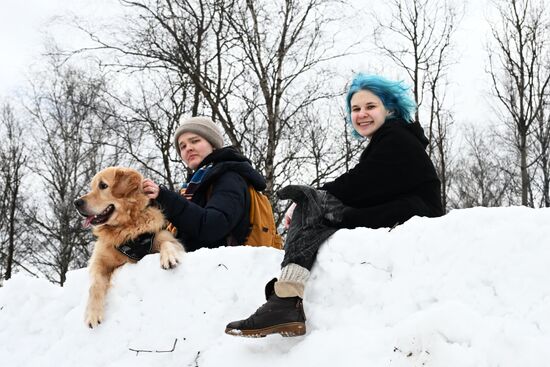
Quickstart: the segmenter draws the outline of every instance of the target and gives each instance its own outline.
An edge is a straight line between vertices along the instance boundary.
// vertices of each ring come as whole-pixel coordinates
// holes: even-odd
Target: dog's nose
[[[83,199],[79,198],[74,201],[74,204],[76,208],[80,208],[84,205],[85,201]]]

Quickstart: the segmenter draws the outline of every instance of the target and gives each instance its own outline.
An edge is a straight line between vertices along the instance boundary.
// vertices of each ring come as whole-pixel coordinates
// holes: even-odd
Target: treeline
[[[240,148],[267,178],[269,194],[279,221],[287,203],[279,203],[274,192],[287,183],[317,185],[351,168],[366,143],[350,137],[342,102],[346,82],[353,74],[339,75],[334,67],[357,49],[357,44],[344,44],[334,36],[334,29],[346,26],[346,20],[338,17],[343,2],[328,0],[191,0],[121,0],[128,13],[116,24],[98,29],[77,22],[77,30],[88,35],[93,45],[85,49],[66,51],[51,46],[41,71],[33,76],[23,98],[5,100],[0,108],[0,181],[1,199],[0,236],[0,270],[2,279],[9,279],[15,271],[23,271],[63,285],[67,271],[85,266],[90,254],[91,234],[83,229],[71,202],[87,190],[91,177],[104,166],[119,165],[135,167],[148,176],[175,190],[187,175],[172,146],[172,137],[181,117],[202,114],[211,116],[225,130],[226,142]],[[378,59],[411,85],[419,108],[416,118],[423,126],[430,140],[429,151],[443,183],[442,199],[447,209],[481,206],[525,205],[532,207],[550,207],[550,57],[549,12],[543,1],[503,0],[494,4],[499,16],[487,38],[488,73],[492,82],[494,116],[479,116],[495,124],[491,129],[476,127],[459,130],[453,109],[448,102],[449,71],[456,57],[453,51],[464,10],[444,1],[412,0],[390,0],[383,15],[367,17],[374,31],[364,35],[378,49]]]

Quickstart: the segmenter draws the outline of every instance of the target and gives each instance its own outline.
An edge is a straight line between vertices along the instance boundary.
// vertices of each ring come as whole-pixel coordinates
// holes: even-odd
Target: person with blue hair
[[[285,252],[280,277],[271,280],[265,287],[266,303],[247,319],[231,322],[226,327],[225,333],[237,336],[260,337],[276,333],[286,336],[304,335],[306,331],[304,310],[302,302],[306,283],[320,247],[337,229],[363,227],[374,228],[393,227],[406,221],[414,216],[437,217],[444,214],[441,199],[441,184],[433,164],[425,150],[429,143],[420,124],[413,121],[416,108],[408,87],[399,81],[392,81],[376,75],[357,74],[352,80],[346,98],[347,119],[353,127],[355,136],[368,139],[369,143],[361,155],[357,165],[331,182],[326,183],[318,189],[299,185],[289,185],[277,193],[281,199],[290,199],[294,202],[285,216],[285,224],[290,224],[284,248]]]

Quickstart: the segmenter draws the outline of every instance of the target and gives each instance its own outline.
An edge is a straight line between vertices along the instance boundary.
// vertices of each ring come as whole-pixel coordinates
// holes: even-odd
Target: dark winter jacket
[[[266,186],[265,180],[251,165],[250,161],[231,146],[214,151],[203,160],[198,168],[213,163],[212,167],[206,173],[190,201],[180,195],[165,188],[161,188],[157,201],[161,206],[166,217],[177,229],[177,238],[181,240],[188,252],[204,247],[212,248],[222,246],[243,244],[250,230],[250,199],[248,191],[248,184],[253,185],[259,191],[264,190]],[[207,194],[211,186],[211,192]]]
[[[347,206],[343,214],[343,226],[347,228],[362,227],[376,228],[383,227],[391,227],[398,223],[402,223],[414,216],[438,217],[444,214],[440,196],[440,183],[433,164],[425,151],[428,141],[419,123],[406,124],[402,119],[389,119],[375,132],[366,148],[361,155],[359,163],[355,167],[332,182],[326,184],[321,188],[333,194]]]

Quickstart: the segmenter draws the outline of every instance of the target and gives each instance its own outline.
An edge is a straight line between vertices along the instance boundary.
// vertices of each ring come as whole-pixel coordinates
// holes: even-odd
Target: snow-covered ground
[[[125,266],[116,273],[107,301],[106,319],[98,328],[91,330],[84,325],[83,312],[87,296],[88,276],[86,269],[71,272],[63,289],[39,279],[17,275],[0,289],[0,363],[3,367],[24,366],[194,366],[316,366],[461,366],[538,366],[550,366],[550,209],[512,208],[456,210],[438,219],[414,218],[392,231],[363,229],[338,231],[322,248],[304,297],[308,333],[304,337],[284,338],[277,335],[261,339],[247,339],[224,335],[226,322],[247,316],[263,303],[263,285],[277,273],[283,252],[266,248],[225,248],[188,253],[178,269],[167,271],[160,269],[158,255],[147,256],[138,264]]]

